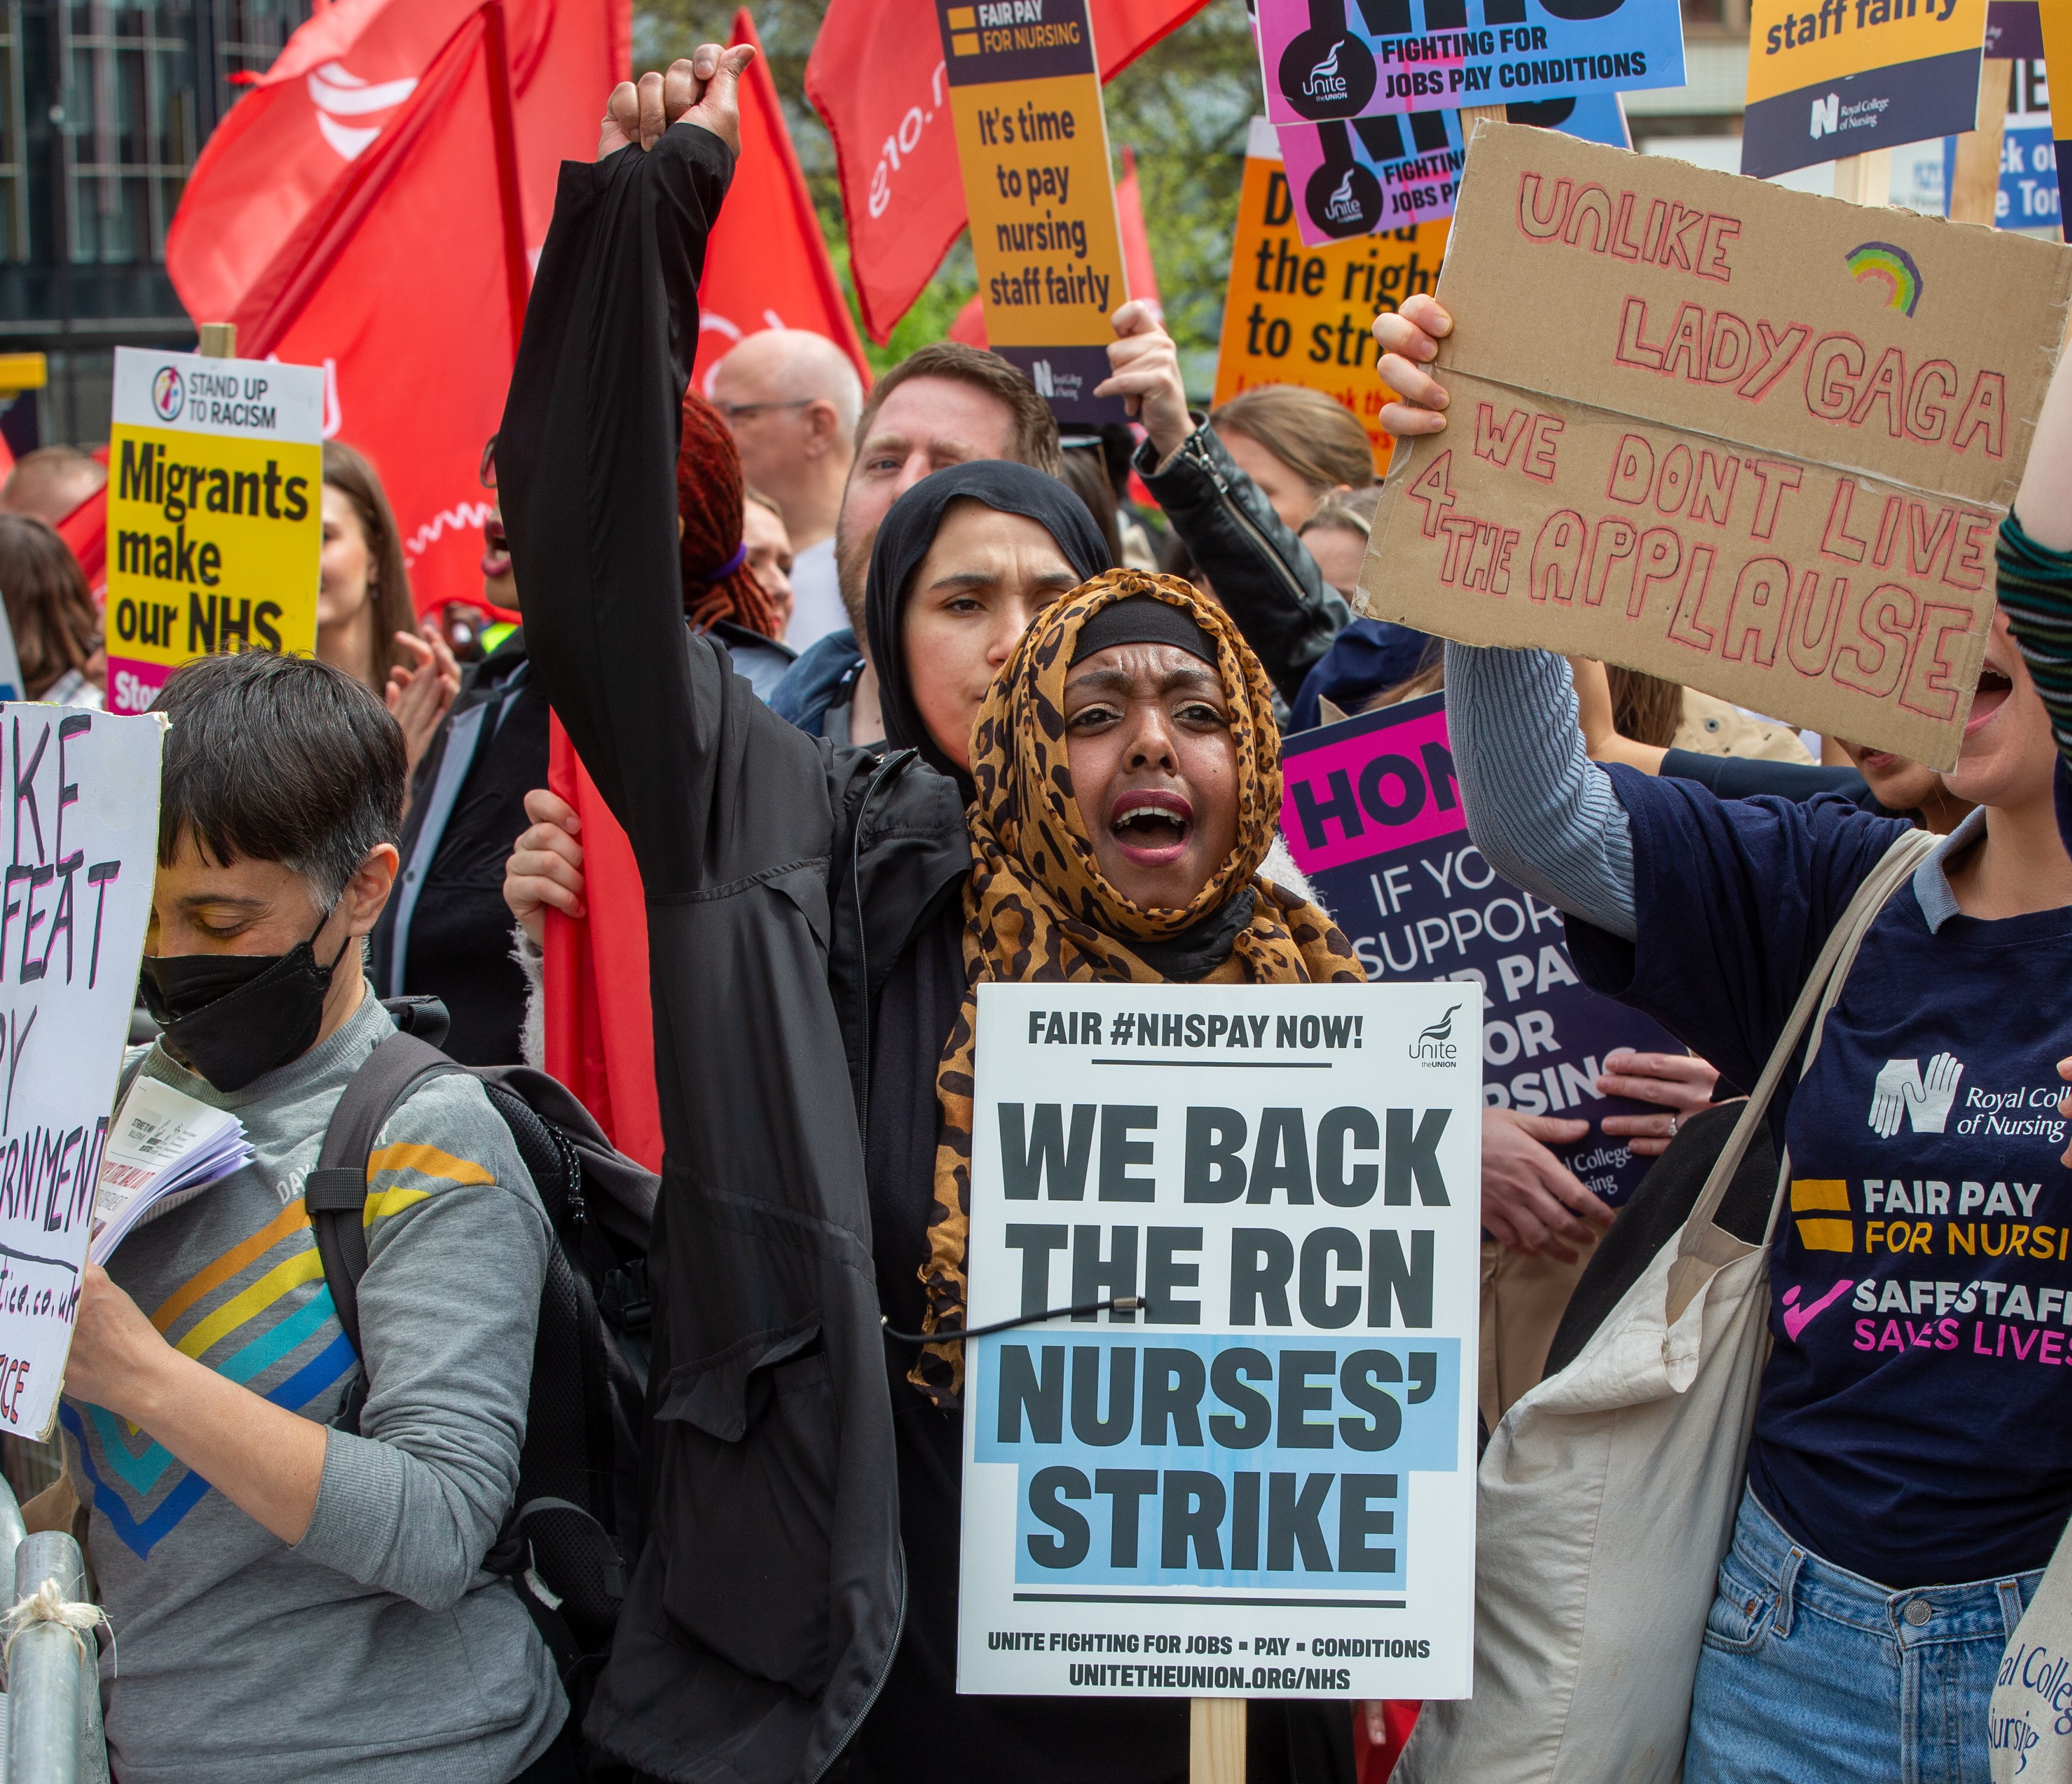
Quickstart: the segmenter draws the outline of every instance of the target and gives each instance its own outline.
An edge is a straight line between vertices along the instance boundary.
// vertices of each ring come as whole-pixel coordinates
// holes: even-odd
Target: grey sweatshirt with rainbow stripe
[[[125,1784],[277,1784],[282,1779],[380,1784],[505,1784],[549,1745],[565,1716],[565,1702],[542,1642],[509,1584],[481,1568],[516,1491],[539,1298],[550,1241],[544,1212],[502,1120],[473,1080],[448,1075],[422,1086],[392,1114],[371,1160],[367,1219],[369,1264],[359,1296],[370,1389],[357,1435],[331,1430],[315,1515],[298,1544],[282,1544],[150,1438],[102,1408],[67,1400],[61,1412],[72,1476],[93,1503],[89,1544],[120,1665],[109,1724],[112,1756]],[[301,1196],[333,1108],[352,1072],[393,1025],[370,989],[356,1015],[303,1057],[227,1096],[154,1047],[125,1064],[240,1116],[257,1153],[251,1164],[131,1233],[111,1260],[110,1274],[178,1348],[265,1398],[322,1424],[335,1416],[357,1365],[334,1310]]]

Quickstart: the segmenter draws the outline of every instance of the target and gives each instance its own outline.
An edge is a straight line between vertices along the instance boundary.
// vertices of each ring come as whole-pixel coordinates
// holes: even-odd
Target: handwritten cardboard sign
[[[1744,174],[1768,176],[1846,156],[1973,129],[1981,57],[1987,24],[1987,0],[1752,0],[1747,89],[1741,165]]]
[[[305,652],[314,650],[322,532],[320,499],[325,379],[322,368],[117,347],[107,503],[107,615],[109,709],[132,714],[146,710],[175,668],[199,656],[256,648]]]
[[[1100,87],[1087,0],[938,0],[936,7],[989,344],[1026,372],[1060,420],[1096,423],[1126,418],[1121,399],[1095,400],[1091,393],[1109,373],[1105,347],[1114,337],[1109,317],[1128,298]]]
[[[55,1420],[88,1245],[100,1161],[107,1141],[155,875],[161,725],[156,721],[39,705],[0,705],[0,770],[12,791],[0,907],[0,1430],[45,1438]]]
[[[1394,309],[1404,296],[1433,291],[1445,247],[1448,224],[1416,223],[1324,247],[1306,247],[1298,233],[1295,194],[1273,126],[1255,117],[1247,144],[1212,400],[1219,405],[1246,389],[1272,384],[1295,384],[1321,390],[1352,413],[1367,432],[1379,471],[1388,465],[1391,443],[1378,418],[1391,395],[1379,377],[1369,327],[1375,311]]]
[[[1544,646],[1644,670],[1800,724],[1945,767],[1955,763],[1993,609],[1993,534],[2016,488],[2072,294],[2072,255],[2056,244],[1804,194],[1512,125],[1478,125],[1438,294],[1457,319],[1437,366],[1451,395],[1449,424],[1392,467],[1362,578],[1368,612],[1470,643]]]

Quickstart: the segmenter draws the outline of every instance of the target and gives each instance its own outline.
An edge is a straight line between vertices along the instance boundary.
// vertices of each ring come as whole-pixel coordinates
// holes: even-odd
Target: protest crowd
[[[920,347],[874,378],[817,331],[772,324],[693,377],[717,231],[750,170],[738,98],[754,51],[710,43],[608,94],[593,162],[565,162],[532,277],[500,425],[480,443],[480,600],[413,596],[409,530],[351,430],[322,442],[314,648],[225,650],[176,665],[150,703],[162,726],[149,928],[114,1105],[232,1116],[214,1174],[122,1216],[118,1243],[78,1271],[61,1399],[47,1442],[8,1413],[2,1460],[30,1532],[70,1531],[86,1556],[108,1766],[117,1780],[906,1782],[945,1768],[1006,1784],[1177,1784],[1202,1769],[1198,1686],[972,1690],[973,1469],[1049,1412],[1091,1456],[1009,1532],[1018,1557],[1113,1532],[1111,1589],[1161,1543],[1172,1581],[1230,1584],[1260,1608],[1337,1568],[1420,1592],[1343,1477],[1327,1516],[1286,1454],[1309,1378],[1257,1389],[1219,1352],[1026,1350],[1027,1381],[980,1387],[981,1269],[1022,1272],[1019,1338],[1201,1323],[1206,1264],[1175,1264],[1170,1228],[1008,1226],[981,1219],[983,1161],[1010,1109],[1034,1186],[1128,1199],[1150,1153],[1040,1082],[1001,1103],[984,1063],[1015,989],[1072,986],[1098,1044],[1116,993],[1235,1027],[1302,989],[1448,981],[1483,1007],[1470,1112],[1473,1276],[1455,1396],[1465,1445],[1447,1488],[1482,1533],[1465,1688],[1360,1691],[1326,1658],[1416,1649],[1427,1627],[1379,1599],[1317,1619],[1289,1681],[1247,1697],[1235,1770],[1256,1784],[1658,1778],[1982,1783],[2027,1774],[2072,1780],[2072,1724],[2019,1734],[1996,1690],[2072,1636],[2053,1560],[2072,1516],[2072,369],[2007,424],[2024,437],[1981,567],[1996,594],[1942,769],[1639,670],[1540,647],[1523,618],[1493,643],[1386,618],[1423,442],[1493,460],[1480,361],[1449,360],[1455,318],[1429,290],[1369,307],[1383,429],[1399,442],[1385,489],[1368,431],[1322,391],[1268,383],[1191,401],[1174,335],[1142,298],[1111,305],[1090,397],[1126,418],[1064,421],[1012,355],[951,338]],[[68,715],[54,752],[118,718],[115,594],[75,518],[125,499],[97,456],[65,446],[22,456],[0,489],[0,579],[23,700]],[[1346,1211],[1348,1148],[1383,1157],[1381,1093],[1314,1147],[1367,1325],[1432,1326],[1431,1253]],[[1427,931],[1352,837],[1412,816],[1449,817],[1451,861],[1530,921],[1485,959],[1455,910]],[[1354,1320],[1314,1266],[1310,1150],[1276,1209],[1263,1133],[1240,1210],[1260,1262],[1252,1293],[1309,1333]],[[1345,1364],[1355,1449],[1385,1449],[1431,1391],[1388,1345]],[[1183,1478],[1124,1463],[1272,1409],[1267,1473]],[[1387,1108],[1387,1217],[1447,1202],[1429,1132]],[[1623,1359],[1664,1359],[1690,1417],[1604,1437]],[[1525,536],[1512,561],[1512,612],[1571,596]],[[1604,1035],[1558,1073],[1548,1018]],[[1726,1272],[1767,1259],[1716,1338]],[[1400,750],[1359,780],[1324,752]],[[1722,1345],[1745,1359],[1745,1395],[1716,1387]]]

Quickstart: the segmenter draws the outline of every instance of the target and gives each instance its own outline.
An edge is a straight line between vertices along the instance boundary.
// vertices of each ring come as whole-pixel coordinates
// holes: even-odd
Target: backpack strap
[[[400,1030],[380,1042],[348,1081],[327,1128],[317,1165],[305,1178],[304,1197],[327,1285],[342,1327],[357,1354],[364,1357],[356,1289],[368,1265],[364,1219],[368,1161],[377,1137],[395,1107],[426,1079],[462,1070],[440,1050]]]

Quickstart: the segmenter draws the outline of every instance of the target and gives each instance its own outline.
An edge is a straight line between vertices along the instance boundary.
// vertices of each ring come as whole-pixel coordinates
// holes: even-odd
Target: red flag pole
[[[504,239],[514,359],[521,333],[530,283],[530,269],[524,246],[522,208],[516,142],[515,115],[503,0],[487,0],[481,10],[485,26],[485,56]]]

